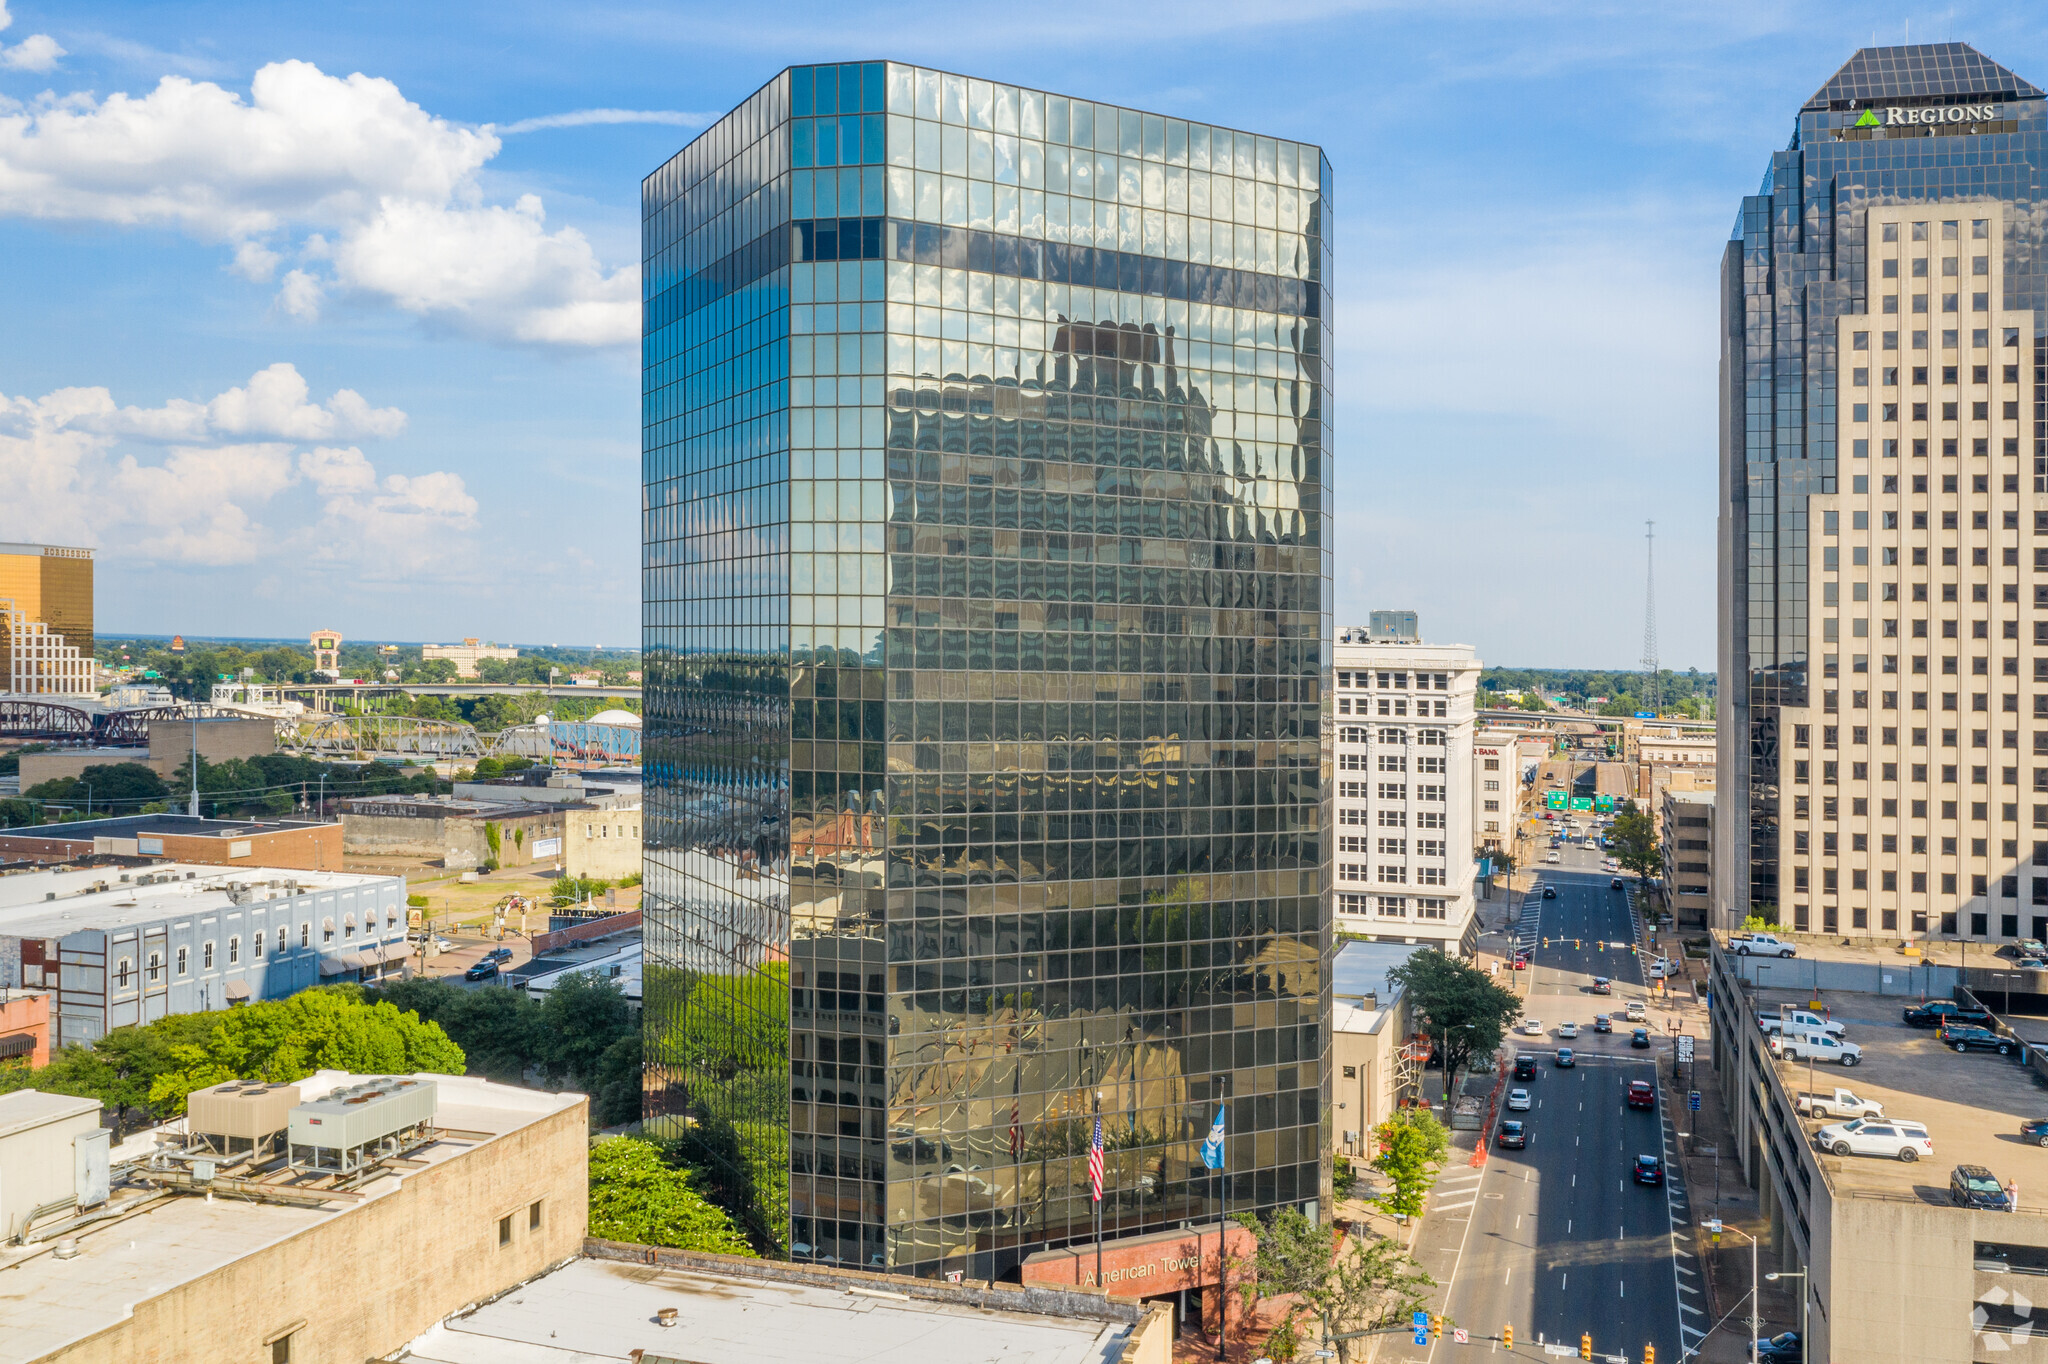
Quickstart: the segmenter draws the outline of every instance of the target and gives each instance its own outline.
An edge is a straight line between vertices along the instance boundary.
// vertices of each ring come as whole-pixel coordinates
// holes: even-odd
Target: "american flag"
[[[1104,1152],[1102,1120],[1097,1116],[1094,1123],[1093,1133],[1088,1160],[1088,1167],[1093,1201],[1101,1202],[1103,1194],[1104,1166]]]
[[[1009,1148],[1014,1159],[1022,1153],[1022,1138],[1020,1116],[1020,1102],[1014,1099],[1009,1130]]]

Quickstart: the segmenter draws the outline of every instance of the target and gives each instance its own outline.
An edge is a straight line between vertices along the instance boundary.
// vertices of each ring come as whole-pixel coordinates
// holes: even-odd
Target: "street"
[[[1506,1083],[1530,1091],[1532,1109],[1494,1118],[1522,1117],[1530,1134],[1525,1151],[1490,1147],[1482,1169],[1470,1169],[1468,1152],[1457,1148],[1438,1185],[1429,1214],[1457,1246],[1443,1308],[1451,1324],[1469,1332],[1471,1344],[1456,1346],[1448,1332],[1427,1350],[1405,1342],[1390,1358],[1452,1361],[1481,1352],[1499,1353],[1501,1327],[1514,1326],[1516,1354],[1538,1356],[1561,1343],[1576,1358],[1582,1333],[1591,1333],[1595,1358],[1640,1361],[1649,1343],[1668,1361],[1680,1360],[1681,1319],[1686,1346],[1695,1346],[1705,1325],[1697,1271],[1682,1237],[1689,1211],[1676,1167],[1675,1133],[1660,1086],[1656,1111],[1630,1110],[1626,1084],[1638,1078],[1656,1083],[1656,1062],[1669,1063],[1670,1044],[1651,1013],[1652,1050],[1630,1048],[1631,1023],[1618,1017],[1611,1035],[1592,1032],[1595,1013],[1621,1013],[1629,999],[1648,999],[1625,893],[1612,888],[1595,852],[1571,849],[1560,865],[1539,868],[1542,882],[1557,888],[1557,899],[1528,898],[1516,940],[1533,951],[1530,970],[1511,974],[1527,993],[1524,1016],[1542,1021],[1542,1036],[1513,1035],[1504,1049],[1538,1056],[1538,1079]],[[1660,1156],[1670,1178],[1663,1188],[1635,1184],[1632,1167],[1639,1153]],[[1572,1046],[1579,1063],[1570,1069],[1555,1066],[1556,1048]],[[1558,1025],[1576,1021],[1581,1036],[1568,1042],[1557,1038]],[[1591,993],[1595,975],[1611,977],[1613,995]]]

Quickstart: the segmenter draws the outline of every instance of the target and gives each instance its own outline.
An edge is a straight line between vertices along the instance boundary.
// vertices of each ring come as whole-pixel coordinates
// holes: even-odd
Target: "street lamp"
[[[1809,1286],[1807,1282],[1809,1274],[1805,1271],[1783,1271],[1769,1273],[1764,1276],[1766,1280],[1774,1282],[1783,1279],[1801,1279],[1800,1350],[1803,1359],[1807,1349],[1808,1307]]]
[[[1726,1226],[1718,1217],[1700,1223],[1704,1229],[1716,1235],[1726,1231],[1742,1236],[1749,1241],[1752,1251],[1752,1282],[1750,1294],[1749,1332],[1751,1341],[1751,1364],[1759,1364],[1758,1331],[1758,1242],[1755,1238],[1737,1228]],[[1805,1339],[1802,1335],[1802,1351]],[[1682,1359],[1686,1352],[1682,1351]]]

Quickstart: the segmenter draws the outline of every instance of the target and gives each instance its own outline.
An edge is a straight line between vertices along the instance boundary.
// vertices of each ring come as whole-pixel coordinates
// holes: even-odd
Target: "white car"
[[[1532,1101],[1526,1089],[1518,1088],[1511,1090],[1507,1098],[1507,1108],[1511,1111],[1526,1111],[1532,1109]]]
[[[1647,974],[1649,978],[1654,979],[1664,978],[1677,974],[1678,969],[1676,963],[1665,957],[1659,957],[1648,963]]]
[[[1816,1145],[1840,1157],[1853,1154],[1891,1157],[1906,1162],[1934,1156],[1934,1147],[1925,1125],[1914,1121],[1878,1118],[1860,1118],[1849,1122],[1821,1127],[1814,1135]]]
[[[1546,864],[1557,864],[1561,863],[1561,854],[1557,851],[1553,850],[1547,854],[1545,860]]]
[[[1524,1020],[1521,1030],[1526,1036],[1541,1036],[1543,1032],[1543,1026],[1540,1020],[1531,1018]]]
[[[1559,1025],[1557,1032],[1558,1037],[1562,1039],[1576,1039],[1579,1035],[1579,1027],[1575,1022],[1567,1021]]]

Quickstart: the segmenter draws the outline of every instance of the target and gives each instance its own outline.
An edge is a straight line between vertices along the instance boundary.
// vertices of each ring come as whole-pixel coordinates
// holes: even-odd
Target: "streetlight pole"
[[[1807,1271],[1782,1271],[1768,1274],[1764,1277],[1769,1281],[1777,1281],[1783,1279],[1801,1279],[1800,1351],[1803,1359],[1807,1350],[1809,1285]]]
[[[1753,1236],[1737,1228],[1729,1227],[1717,1217],[1701,1224],[1709,1232],[1716,1234],[1726,1231],[1743,1236],[1750,1243],[1752,1250],[1749,1332],[1751,1343],[1750,1354],[1751,1364],[1760,1364],[1760,1353],[1758,1343],[1759,1320],[1758,1275],[1758,1242]],[[1801,1347],[1803,1352],[1806,1343],[1802,1334]]]

